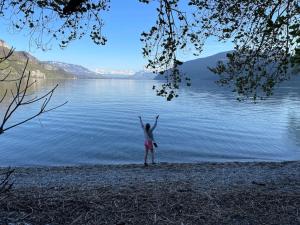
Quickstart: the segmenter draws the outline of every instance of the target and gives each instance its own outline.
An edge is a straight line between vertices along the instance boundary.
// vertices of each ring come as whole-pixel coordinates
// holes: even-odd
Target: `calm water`
[[[154,135],[159,145],[157,152],[158,162],[235,161],[262,161],[293,160],[300,159],[300,93],[291,88],[282,88],[281,94],[259,104],[241,103],[235,101],[231,93],[216,87],[204,87],[185,89],[181,90],[180,97],[172,102],[168,102],[164,99],[156,96],[151,88],[157,81],[103,80],[72,80],[70,81],[60,81],[60,86],[52,101],[54,105],[68,100],[69,104],[57,110],[9,131],[0,137],[0,166],[60,165],[138,163],[142,162],[144,152],[143,145],[143,133],[139,125],[138,116],[142,115],[145,122],[153,123],[156,114],[160,115],[159,123]],[[25,117],[36,110],[36,106],[30,106],[15,116],[15,121]],[[55,81],[40,81],[39,86],[35,87],[36,91],[42,92],[53,85]],[[4,110],[2,105],[0,111]]]

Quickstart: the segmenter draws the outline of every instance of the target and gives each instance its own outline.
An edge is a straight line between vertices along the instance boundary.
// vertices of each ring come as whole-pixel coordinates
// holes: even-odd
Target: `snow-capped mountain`
[[[44,63],[57,67],[65,71],[66,72],[73,74],[78,78],[103,78],[103,76],[86,68],[82,66],[73,64],[60,62],[54,61],[45,61]]]
[[[156,74],[151,72],[145,71],[138,71],[140,72],[136,72],[134,75],[130,76],[129,80],[130,79],[141,80],[152,80],[158,75]]]

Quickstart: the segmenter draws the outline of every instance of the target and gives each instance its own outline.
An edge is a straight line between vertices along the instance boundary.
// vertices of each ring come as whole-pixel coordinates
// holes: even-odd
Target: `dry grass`
[[[13,185],[13,182],[11,181],[11,177],[14,172],[14,170],[10,168],[9,168],[2,170],[0,173],[0,202],[4,200],[7,196],[8,193],[11,189]]]
[[[10,196],[0,204],[0,224],[77,224],[117,224],[121,225],[134,224],[177,224],[181,225],[196,224],[300,224],[300,195],[299,190],[287,191],[281,191],[277,187],[256,185],[252,188],[243,188],[239,187],[223,190],[212,190],[208,192],[192,189],[190,183],[178,182],[161,183],[149,182],[147,183],[114,187],[110,186],[84,189],[79,189],[75,187],[45,189],[47,188],[24,188],[13,190]]]
[[[0,225],[34,225],[81,224],[88,225],[111,224],[117,225],[143,224],[176,224],[180,225],[211,224],[228,224],[232,225],[253,224],[276,224],[281,225],[300,224],[300,161],[292,162],[266,163],[211,163],[189,164],[160,164],[146,168],[139,165],[107,166],[36,168],[16,168],[11,180],[16,182],[14,187],[6,198],[0,201]],[[1,169],[0,168],[0,173],[8,170]]]

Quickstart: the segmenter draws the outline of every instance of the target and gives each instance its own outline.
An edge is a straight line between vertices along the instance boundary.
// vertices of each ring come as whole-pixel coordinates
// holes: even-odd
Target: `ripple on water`
[[[186,89],[181,91],[179,98],[171,102],[156,96],[151,87],[155,81],[98,80],[66,81],[62,84],[53,99],[52,105],[62,103],[65,99],[69,101],[68,105],[8,132],[1,136],[0,149],[0,165],[64,165],[114,163],[138,163],[142,161],[144,152],[143,135],[137,116],[142,114],[144,122],[154,123],[155,114],[160,114],[159,124],[155,132],[155,137],[159,145],[157,156],[159,161],[180,162],[211,161],[293,160],[300,159],[300,117],[299,104],[300,96],[296,93],[283,95],[258,104],[244,103],[238,103],[231,94],[217,89]],[[15,122],[33,113],[34,107],[16,115]]]

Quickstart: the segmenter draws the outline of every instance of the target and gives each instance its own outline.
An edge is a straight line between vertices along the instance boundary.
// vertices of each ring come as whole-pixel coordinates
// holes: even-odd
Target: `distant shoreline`
[[[168,164],[163,163],[146,167],[142,165],[102,165],[88,166],[17,168],[13,177],[14,187],[9,197],[0,203],[0,224],[23,222],[27,224],[143,224],[300,224],[300,161],[290,161],[288,162],[249,162]]]

